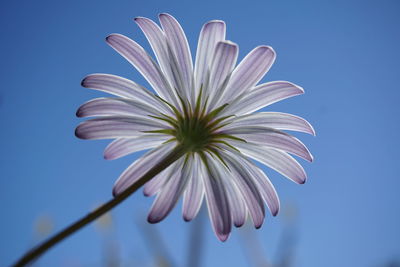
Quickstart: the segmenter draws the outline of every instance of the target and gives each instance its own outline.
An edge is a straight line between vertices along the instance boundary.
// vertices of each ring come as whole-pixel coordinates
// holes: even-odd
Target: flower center
[[[203,150],[212,142],[213,136],[212,131],[208,124],[209,122],[203,118],[195,117],[187,117],[189,118],[184,118],[177,124],[175,136],[178,142],[188,150],[188,151],[195,152]]]
[[[233,116],[228,116],[218,117],[222,110],[224,110],[228,104],[225,104],[206,113],[207,99],[203,105],[201,105],[201,97],[202,93],[201,90],[193,110],[181,98],[182,112],[179,112],[176,107],[175,107],[160,97],[159,99],[168,105],[173,111],[176,117],[172,117],[161,113],[161,117],[155,116],[151,116],[151,117],[162,120],[169,123],[172,127],[172,129],[163,129],[151,131],[147,131],[150,133],[161,133],[170,135],[173,137],[168,141],[176,141],[188,152],[197,152],[202,153],[206,151],[211,152],[219,156],[218,151],[216,150],[218,142],[230,146],[226,141],[226,139],[232,139],[246,142],[244,140],[222,132],[216,131],[226,124],[225,120]]]

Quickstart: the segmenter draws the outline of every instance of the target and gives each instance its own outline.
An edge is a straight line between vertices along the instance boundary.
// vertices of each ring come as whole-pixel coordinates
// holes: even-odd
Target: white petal
[[[276,191],[273,185],[270,181],[269,179],[264,172],[255,165],[250,162],[246,162],[249,164],[245,167],[250,171],[257,182],[259,186],[259,189],[272,215],[275,216],[278,214],[280,207],[280,202]]]
[[[230,123],[219,130],[222,131],[234,128],[246,127],[261,126],[272,128],[280,130],[286,130],[297,131],[311,134],[315,136],[315,131],[309,122],[302,118],[291,114],[276,112],[260,112],[258,113],[250,114],[233,118],[228,122]]]
[[[159,115],[159,111],[149,105],[135,100],[123,98],[97,98],[87,102],[80,106],[76,114],[79,117],[84,117],[107,116],[113,115],[132,116],[136,116]]]
[[[119,194],[124,191],[128,187],[136,182],[151,169],[164,159],[174,148],[176,146],[176,142],[169,142],[158,147],[148,152],[143,156],[131,164],[120,176],[114,185],[113,192],[114,196]]]
[[[166,77],[170,83],[176,89],[178,85],[176,81],[173,73],[171,69],[170,55],[168,50],[166,38],[164,33],[158,25],[153,21],[147,18],[141,17],[136,17],[135,21],[141,29],[145,35],[149,42],[156,56],[158,62],[162,70],[166,75]]]
[[[271,149],[266,149],[266,148],[251,144],[235,141],[230,142],[245,155],[258,161],[264,164],[285,176],[286,177],[295,182],[301,184],[305,183],[306,179],[306,174],[302,166],[292,157],[285,152],[279,150]]]
[[[266,46],[258,46],[249,53],[238,65],[233,72],[229,82],[220,102],[220,104],[230,103],[233,99],[245,92],[249,90],[258,83],[261,79],[271,67],[274,61],[276,56],[275,52],[272,47]]]
[[[229,205],[229,202],[226,190],[222,181],[222,178],[215,165],[213,161],[215,161],[210,156],[206,155],[209,167],[207,175],[204,180],[205,187],[206,191],[206,197],[209,214],[212,222],[212,226],[217,237],[222,241],[226,241],[231,231],[231,213]]]
[[[158,135],[147,134],[134,138],[123,138],[117,139],[110,143],[106,148],[104,152],[104,158],[108,160],[113,160],[135,152],[156,147],[160,145],[171,137],[167,135]]]
[[[209,67],[213,58],[215,48],[217,43],[221,41],[225,40],[225,35],[226,27],[224,21],[215,20],[207,23],[202,27],[199,38],[198,43],[196,55],[194,75],[195,75],[195,84],[194,88],[196,98],[199,93],[202,84],[204,84],[206,76],[209,71]]]
[[[112,34],[106,38],[107,43],[132,64],[143,76],[160,96],[176,106],[178,106],[172,90],[168,82],[158,66],[151,58],[141,46],[134,41],[123,35],[119,34]]]
[[[269,179],[262,170],[261,170],[250,161],[246,159],[244,155],[228,147],[224,147],[230,152],[227,152],[232,159],[236,161],[235,166],[242,169],[242,173],[247,173],[247,175],[251,177],[250,180],[254,183],[256,183],[251,186],[256,186],[257,190],[253,188],[253,191],[256,190],[261,193],[264,200],[267,204],[270,211],[273,216],[277,215],[279,211],[280,205],[279,199],[275,189]],[[259,213],[257,219],[261,216]],[[264,216],[261,217],[264,219]],[[261,227],[262,220],[260,225]]]
[[[231,42],[227,41],[223,41],[218,43],[216,47],[211,66],[210,71],[210,80],[209,85],[205,93],[210,95],[210,103],[209,110],[214,109],[216,103],[223,92],[223,84],[226,84],[228,82],[228,78],[232,71],[236,63],[237,58],[238,54],[238,46]]]
[[[165,218],[170,212],[176,204],[179,198],[183,192],[187,183],[189,176],[191,172],[192,164],[192,158],[187,158],[186,163],[180,166],[181,168],[177,171],[177,175],[172,177],[171,178],[158,194],[156,199],[153,204],[148,217],[148,223],[155,223],[159,222]]]
[[[173,54],[177,60],[177,66],[182,78],[183,85],[182,92],[186,92],[185,96],[189,98],[195,92],[192,92],[193,68],[192,60],[190,51],[187,39],[184,32],[182,28],[175,18],[168,14],[164,13],[159,15],[160,22],[164,31],[167,41],[171,48]]]
[[[254,143],[254,144],[269,148],[273,148],[285,151],[296,155],[311,162],[313,161],[313,157],[305,145],[299,140],[293,136],[281,131],[270,128],[259,126],[253,126],[251,127],[242,127],[234,128],[224,131],[224,133],[238,137],[245,140],[250,143]]]
[[[260,194],[258,187],[251,173],[243,166],[242,162],[237,159],[236,158],[235,154],[230,153],[227,151],[221,151],[221,154],[230,167],[232,180],[236,185],[240,191],[246,204],[254,224],[256,228],[260,228],[264,220],[265,214],[263,199]]]
[[[170,114],[170,109],[166,107],[164,103],[155,98],[153,94],[143,87],[127,79],[118,76],[107,74],[92,74],[85,77],[82,82],[82,86],[86,88],[90,88],[112,94],[118,96],[135,100],[140,101],[151,106],[157,107],[161,111]]]
[[[164,124],[157,120],[148,118],[140,117],[133,117],[111,116],[109,117],[92,119],[83,122],[78,125],[75,131],[75,135],[79,138],[84,139],[110,139],[119,138],[134,137],[142,135],[144,131],[150,131],[160,129],[164,129],[169,128]]]
[[[145,196],[152,196],[160,191],[165,184],[171,179],[174,177],[179,178],[178,176],[180,173],[183,163],[183,157],[172,164],[167,168],[153,178],[144,185],[144,187],[143,191]]]
[[[241,193],[235,183],[232,182],[232,174],[228,171],[226,167],[222,165],[218,160],[216,164],[223,180],[223,183],[226,190],[230,207],[230,210],[233,222],[236,227],[240,227],[246,222],[247,216],[247,208]]]
[[[195,218],[199,211],[204,197],[204,183],[203,181],[206,174],[206,171],[197,154],[194,154],[193,165],[192,172],[186,189],[184,193],[182,210],[184,221],[190,221]]]
[[[304,90],[300,87],[292,83],[284,81],[274,81],[257,86],[249,92],[235,99],[223,112],[223,114],[229,114],[242,115],[246,114],[251,113],[274,103],[293,96],[299,95],[304,93]]]

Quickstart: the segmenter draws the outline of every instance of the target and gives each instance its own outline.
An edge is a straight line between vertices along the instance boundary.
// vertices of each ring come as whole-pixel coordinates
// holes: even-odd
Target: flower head
[[[274,112],[254,112],[280,100],[304,93],[302,88],[290,82],[276,81],[257,85],[275,61],[275,52],[270,46],[257,46],[237,65],[238,45],[225,39],[225,22],[216,20],[206,23],[200,33],[194,66],[186,37],[179,23],[170,14],[160,14],[161,29],[153,20],[141,17],[134,19],[147,38],[155,54],[156,61],[137,43],[123,35],[113,34],[107,37],[106,42],[126,59],[143,75],[155,92],[150,91],[132,81],[118,76],[106,74],[91,74],[82,81],[82,87],[98,90],[117,96],[94,99],[82,105],[77,112],[78,117],[97,117],[81,123],[76,130],[76,136],[85,139],[115,139],[105,150],[105,159],[116,159],[131,153],[147,149],[152,149],[130,165],[121,175],[114,185],[113,194],[118,195],[156,166],[164,169],[144,185],[144,193],[148,196],[157,195],[148,217],[148,222],[155,223],[164,219],[183,194],[183,216],[186,221],[192,220],[197,214],[205,197],[214,231],[222,242],[228,238],[232,224],[238,227],[243,225],[249,213],[256,228],[261,227],[265,216],[264,202],[275,217],[279,210],[279,199],[273,186],[266,175],[251,159],[261,162],[295,182],[300,184],[305,182],[306,176],[304,169],[290,154],[312,161],[312,156],[304,144],[294,137],[281,130],[290,130],[315,134],[312,126],[302,118],[290,114]]]

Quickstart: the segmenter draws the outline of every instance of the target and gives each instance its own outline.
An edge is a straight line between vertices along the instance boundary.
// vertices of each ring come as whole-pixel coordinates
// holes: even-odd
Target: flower
[[[156,94],[130,80],[110,74],[93,74],[84,78],[82,86],[111,94],[117,97],[97,98],[83,104],[77,111],[77,117],[98,117],[82,122],[76,129],[76,136],[83,139],[116,139],[106,147],[104,154],[106,159],[116,159],[141,150],[152,149],[134,162],[124,171],[114,185],[113,194],[117,196],[156,167],[161,171],[144,185],[145,196],[157,195],[148,216],[148,221],[153,224],[164,219],[183,194],[183,216],[186,221],[192,220],[197,214],[205,197],[214,232],[221,241],[225,241],[230,234],[232,223],[238,227],[244,224],[249,213],[256,228],[261,227],[265,216],[264,201],[274,217],[278,213],[280,204],[276,191],[266,175],[251,159],[261,162],[295,182],[301,184],[305,182],[306,176],[304,169],[289,153],[312,162],[312,156],[304,144],[296,138],[281,130],[289,130],[315,134],[313,128],[306,120],[290,114],[274,112],[254,112],[273,103],[304,92],[301,87],[286,81],[275,81],[257,85],[275,61],[275,52],[270,46],[257,46],[237,65],[238,45],[225,39],[225,22],[218,20],[210,21],[203,26],[200,33],[194,66],[186,37],[180,25],[174,17],[165,13],[159,15],[161,28],[152,20],[142,17],[134,19],[144,33],[154,52],[157,62],[136,42],[121,34],[112,34],[106,38],[106,42],[134,66],[143,76],[154,90]]]

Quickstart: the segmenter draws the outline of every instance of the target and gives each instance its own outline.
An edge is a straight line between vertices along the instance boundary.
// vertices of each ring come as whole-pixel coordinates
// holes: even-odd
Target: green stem
[[[145,174],[135,183],[118,195],[92,212],[77,221],[52,237],[30,250],[13,265],[11,266],[16,267],[25,266],[45,252],[50,248],[67,237],[80,229],[101,216],[116,206],[124,200],[159,173],[185,154],[186,150],[183,146],[178,146],[160,162],[151,169]]]

